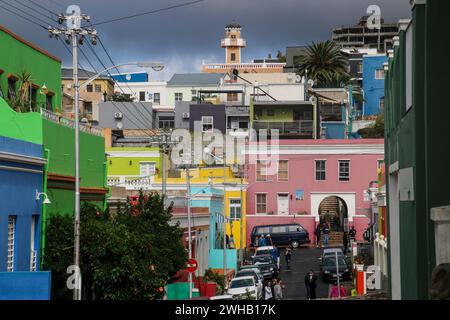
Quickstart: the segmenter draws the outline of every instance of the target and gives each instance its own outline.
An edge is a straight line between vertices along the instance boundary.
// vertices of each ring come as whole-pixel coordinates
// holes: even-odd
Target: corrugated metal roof
[[[96,73],[94,72],[79,68],[78,71],[78,75],[79,79],[88,79],[96,75]],[[71,68],[62,68],[61,71],[62,75],[62,79],[72,79],[73,75],[73,69]],[[113,79],[111,77],[102,75],[97,79],[101,79],[108,80],[112,83],[114,83]]]
[[[190,73],[188,74],[174,74],[170,80],[168,81],[167,86],[199,86],[216,85],[220,85],[220,80],[225,74],[207,73]]]

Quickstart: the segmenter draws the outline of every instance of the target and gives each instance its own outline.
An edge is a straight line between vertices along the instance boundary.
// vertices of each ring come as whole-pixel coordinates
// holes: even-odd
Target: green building
[[[42,229],[41,250],[45,249],[45,225],[49,216],[59,214],[73,214],[75,203],[75,162],[74,121],[60,117],[59,113],[61,102],[61,61],[48,53],[11,32],[0,25],[0,136],[12,138],[43,145],[45,158],[47,159],[44,174],[43,188],[51,203],[43,206],[41,223]],[[106,175],[107,165],[105,155],[105,144],[102,131],[80,124],[80,183],[81,201],[88,201],[105,208],[108,190],[106,186]],[[21,100],[26,102],[26,108],[16,105],[25,82],[29,85]],[[23,74],[28,74],[29,82],[24,80]]]
[[[399,21],[400,30],[398,38],[394,38],[395,46],[385,67],[386,74],[385,105],[385,147],[388,208],[389,291],[393,299],[430,299],[431,276],[432,271],[437,264],[448,261],[450,245],[438,237],[443,235],[435,231],[436,224],[441,223],[431,215],[435,208],[450,205],[450,196],[448,182],[450,178],[450,157],[448,145],[450,134],[447,126],[450,118],[450,109],[447,104],[448,80],[450,72],[449,45],[444,36],[450,31],[448,16],[450,10],[450,2],[438,0],[412,0],[412,19]],[[446,253],[441,251],[436,255],[436,247],[445,246]]]

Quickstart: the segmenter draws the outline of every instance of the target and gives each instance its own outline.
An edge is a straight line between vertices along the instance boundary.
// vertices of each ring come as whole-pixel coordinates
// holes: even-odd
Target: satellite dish
[[[122,130],[123,126],[123,123],[122,122],[118,122],[116,126],[118,130]]]
[[[300,75],[296,75],[295,80],[297,83],[301,82],[302,81],[302,77]]]
[[[131,80],[131,74],[127,74],[126,76],[126,80],[129,81]]]
[[[315,82],[314,80],[310,79],[309,78],[308,83],[310,86],[314,86]]]

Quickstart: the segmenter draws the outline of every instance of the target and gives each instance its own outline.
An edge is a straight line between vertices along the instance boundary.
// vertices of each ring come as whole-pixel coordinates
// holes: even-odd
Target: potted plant
[[[354,265],[357,271],[363,271],[364,266],[365,262],[365,258],[363,256],[359,255],[358,255],[354,257]]]

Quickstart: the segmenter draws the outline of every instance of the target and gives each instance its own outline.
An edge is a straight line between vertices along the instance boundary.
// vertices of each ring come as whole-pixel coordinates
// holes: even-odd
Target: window
[[[46,109],[50,111],[53,111],[53,96],[49,94],[47,94],[46,97]]]
[[[267,109],[267,116],[274,116],[275,114],[274,110],[271,108],[269,109]]]
[[[174,96],[175,94],[175,99],[176,103],[178,101],[182,101],[183,99],[183,94],[181,93],[175,93]]]
[[[11,78],[8,78],[8,99],[12,100],[16,98],[16,85],[17,79],[13,77],[9,77]]]
[[[258,193],[260,194],[256,194],[256,212],[257,214],[261,213],[265,213],[267,212],[266,195],[265,193]]]
[[[273,226],[272,228],[272,232],[270,232],[274,234],[281,233],[285,233],[286,231],[286,226]]]
[[[16,220],[16,216],[9,216],[8,219],[8,242],[7,263],[7,271],[9,272],[13,272],[14,270],[14,264],[15,244],[15,238]]]
[[[233,220],[240,220],[241,218],[241,200],[239,199],[230,199],[229,201],[230,219]]]
[[[89,92],[93,92],[93,85],[87,85],[86,87],[86,91]]]
[[[153,102],[155,105],[159,105],[160,103],[160,93],[154,93],[153,98]]]
[[[231,53],[231,59],[230,57],[231,61],[236,61],[236,54],[235,53]]]
[[[238,94],[236,93],[227,93],[227,101],[231,102],[236,101],[238,101]]]
[[[363,66],[362,62],[359,62],[357,66],[357,72],[359,73],[363,73]]]
[[[95,92],[100,93],[102,92],[102,88],[100,84],[96,84],[95,87]]]
[[[350,173],[350,161],[348,160],[339,160],[339,181],[349,181]]]
[[[139,101],[145,101],[146,97],[146,93],[142,91],[140,92],[139,93]]]
[[[31,104],[32,110],[37,111],[37,88],[32,87],[31,92]]]
[[[160,116],[159,119],[159,128],[163,129],[167,129],[174,128],[174,117],[166,116]]]
[[[279,160],[278,163],[278,180],[281,181],[288,181],[288,160]]]
[[[256,181],[266,181],[267,179],[267,162],[264,160],[257,160],[256,167]]]
[[[297,225],[292,225],[288,226],[288,231],[291,232],[298,232],[303,230],[303,228]]]
[[[266,234],[270,233],[270,228],[268,227],[258,227],[257,230],[257,234]]]
[[[379,101],[379,110],[382,111],[384,110],[384,97],[381,97]]]
[[[385,78],[384,73],[384,69],[376,69],[375,72],[375,78],[376,80],[380,80]]]
[[[84,109],[86,114],[91,115],[92,115],[92,102],[84,102]]]
[[[197,95],[197,90],[195,89],[191,89],[191,94],[193,97]]]
[[[202,131],[204,132],[208,132],[213,130],[213,117],[211,116],[202,116],[201,120],[202,122]]]
[[[35,242],[37,238],[37,233],[38,227],[37,229],[38,223],[38,216],[34,215],[33,214],[31,222],[31,226],[30,249],[30,271],[36,271],[37,259],[37,250],[35,250]]]
[[[236,35],[232,34],[234,35],[231,35],[231,39],[236,39]]]
[[[315,163],[315,169],[316,177],[316,181],[322,181],[326,180],[326,161],[324,160],[316,160]]]
[[[149,177],[155,174],[155,163],[153,162],[140,162],[140,176],[143,177]]]
[[[377,162],[377,169],[380,169],[384,163],[384,159],[378,159]]]

